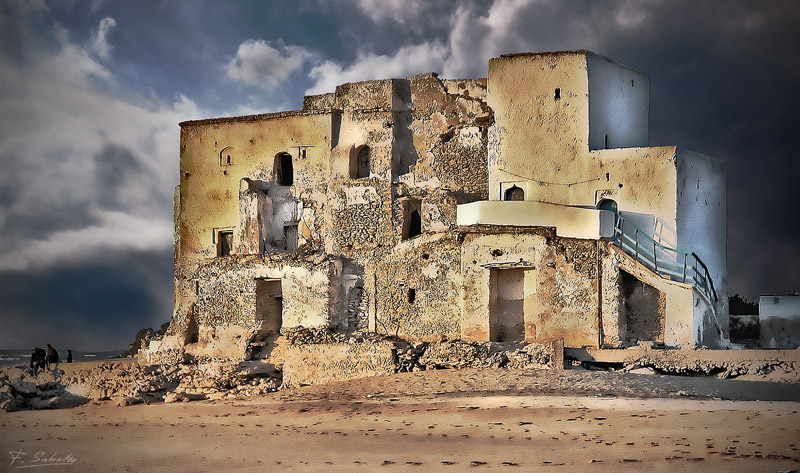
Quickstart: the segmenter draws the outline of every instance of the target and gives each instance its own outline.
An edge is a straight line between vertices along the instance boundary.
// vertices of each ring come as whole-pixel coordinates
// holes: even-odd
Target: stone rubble
[[[635,372],[642,369],[651,369],[654,373],[687,376],[714,376],[724,379],[730,379],[740,377],[745,377],[753,379],[774,380],[785,382],[800,382],[800,374],[796,368],[796,363],[792,361],[775,361],[769,362],[761,361],[753,362],[745,359],[715,362],[711,361],[691,360],[678,356],[666,360],[660,357],[644,355],[640,357],[626,362],[622,370],[626,372]]]
[[[21,409],[44,409],[64,407],[75,400],[75,396],[66,391],[62,382],[63,370],[44,371],[35,376],[28,370],[20,368],[6,368],[0,371],[0,411],[11,411]]]
[[[0,371],[0,411],[66,407],[88,401],[110,401],[120,406],[158,402],[185,402],[203,399],[245,398],[259,396],[298,384],[318,384],[330,379],[347,379],[375,374],[358,372],[346,366],[351,354],[385,353],[386,365],[376,372],[391,373],[446,369],[486,368],[493,369],[558,368],[558,350],[554,344],[527,344],[447,340],[439,342],[412,342],[394,337],[358,333],[347,335],[324,329],[296,328],[282,331],[275,343],[278,352],[283,347],[325,360],[322,367],[296,366],[298,361],[292,359],[280,361],[280,357],[261,359],[202,362],[197,360],[179,363],[141,366],[133,360],[96,363],[66,374],[61,370],[46,371],[34,377],[26,368],[6,368]],[[794,362],[700,361],[691,359],[691,354],[665,356],[663,351],[649,355],[631,357],[622,365],[625,372],[695,376],[703,375],[724,378],[740,377],[787,382],[800,382]],[[345,353],[343,361],[335,361],[336,353]]]

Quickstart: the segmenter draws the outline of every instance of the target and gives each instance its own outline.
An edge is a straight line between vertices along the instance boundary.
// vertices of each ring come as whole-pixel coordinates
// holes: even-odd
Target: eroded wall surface
[[[460,244],[455,230],[457,204],[487,198],[486,140],[491,114],[486,104],[486,80],[441,81],[434,74],[340,85],[335,93],[305,97],[303,111],[256,116],[194,121],[181,124],[181,184],[176,190],[176,309],[165,347],[189,346],[194,353],[234,353],[266,330],[257,316],[257,280],[279,280],[282,326],[328,327],[341,330],[375,330],[420,340],[456,339],[460,331],[460,306],[451,302],[460,298]],[[419,222],[416,230],[409,229],[412,211]],[[230,248],[220,246],[223,238],[230,238]],[[261,301],[264,308],[275,304]]]
[[[560,238],[555,236],[552,229],[540,228],[533,229],[472,227],[468,228],[462,248],[463,307],[462,338],[469,340],[491,340],[490,327],[493,323],[491,305],[497,294],[492,294],[491,272],[511,269],[524,271],[523,310],[525,342],[544,342],[563,337],[566,346],[597,346],[599,340],[597,247],[595,241]]]
[[[198,356],[238,356],[253,340],[271,334],[278,325],[324,327],[344,331],[374,331],[420,341],[462,338],[480,340],[506,337],[500,332],[516,330],[513,314],[521,306],[524,340],[541,342],[563,337],[568,346],[629,344],[620,268],[629,265],[635,277],[651,277],[613,251],[602,235],[586,239],[557,237],[553,228],[494,225],[457,226],[457,206],[464,203],[505,200],[507,191],[519,188],[523,199],[593,209],[603,200],[615,200],[619,213],[665,245],[699,240],[682,226],[709,213],[713,222],[724,222],[716,180],[694,193],[685,185],[696,176],[716,172],[715,162],[668,147],[647,148],[647,76],[586,51],[561,53],[507,55],[490,61],[488,79],[441,80],[436,74],[344,84],[331,93],[305,97],[301,111],[185,122],[181,124],[181,177],[175,196],[175,311],[169,331],[160,344],[166,351],[184,348]],[[667,313],[654,315],[664,342],[688,343],[712,336],[695,330],[709,318],[684,289],[662,289],[663,282],[651,283]],[[724,258],[708,258],[720,269],[724,281]],[[567,228],[569,216],[565,213],[553,224]],[[264,313],[280,312],[279,320],[264,321]],[[597,146],[600,136],[610,135],[608,146]],[[702,249],[712,251],[719,233]]]
[[[759,316],[760,340],[761,346],[771,348],[797,348],[800,344],[800,295],[792,294],[788,295],[765,295],[759,297]]]

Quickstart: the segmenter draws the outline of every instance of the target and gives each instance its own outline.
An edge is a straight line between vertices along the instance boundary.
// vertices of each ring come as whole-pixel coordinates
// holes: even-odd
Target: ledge
[[[614,225],[614,214],[610,211],[567,206],[543,202],[529,201],[482,201],[457,206],[457,225],[462,226],[481,225],[527,227],[555,227],[557,236],[584,239],[591,239],[596,240],[613,237]]]

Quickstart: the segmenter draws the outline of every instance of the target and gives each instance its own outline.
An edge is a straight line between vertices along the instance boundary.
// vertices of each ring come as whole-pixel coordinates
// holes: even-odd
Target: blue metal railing
[[[649,269],[658,274],[671,280],[692,283],[713,303],[718,301],[716,291],[707,267],[695,252],[686,252],[660,244],[647,234],[621,215],[617,213],[615,221],[614,244]]]

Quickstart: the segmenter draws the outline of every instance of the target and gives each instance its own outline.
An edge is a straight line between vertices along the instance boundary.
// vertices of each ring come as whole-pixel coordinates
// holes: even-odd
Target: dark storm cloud
[[[674,144],[721,158],[728,163],[729,287],[731,294],[741,292],[754,299],[759,293],[800,290],[800,245],[796,244],[800,221],[790,217],[796,194],[795,176],[800,175],[800,161],[793,159],[794,137],[792,128],[795,112],[800,104],[800,61],[796,60],[795,46],[800,43],[800,37],[795,26],[800,18],[800,5],[795,2],[670,2],[650,3],[635,29],[606,33],[603,53],[648,73],[651,79],[651,145]]]
[[[279,2],[146,1],[40,2],[9,0],[0,3],[0,110],[5,118],[0,131],[0,210],[0,318],[17,324],[23,334],[49,329],[56,336],[54,321],[66,322],[76,339],[97,329],[104,340],[126,341],[140,326],[160,324],[171,313],[171,192],[177,181],[179,120],[299,108],[304,91],[331,91],[338,83],[435,71],[446,77],[485,77],[488,58],[507,52],[589,49],[649,74],[651,82],[650,144],[675,145],[718,157],[728,162],[730,291],[754,297],[759,293],[800,290],[799,222],[793,209],[800,160],[794,159],[794,114],[800,105],[800,62],[796,58],[800,3],[783,1],[611,1],[499,0],[432,2],[421,0],[358,0]],[[275,63],[288,69],[277,73],[269,70]]]
[[[0,346],[7,348],[23,348],[50,343],[59,348],[98,350],[125,349],[138,329],[148,326],[155,327],[168,320],[172,302],[169,293],[161,289],[172,285],[171,252],[155,252],[119,253],[110,256],[104,264],[93,264],[53,269],[46,271],[0,272],[0,307],[4,326],[14,329],[0,331]]]

